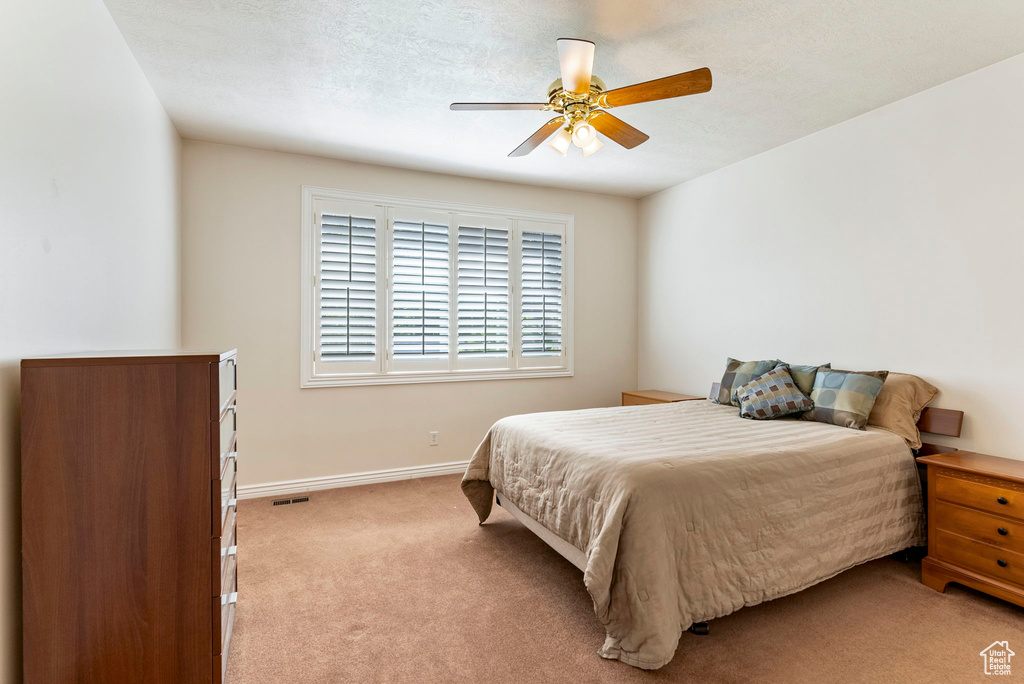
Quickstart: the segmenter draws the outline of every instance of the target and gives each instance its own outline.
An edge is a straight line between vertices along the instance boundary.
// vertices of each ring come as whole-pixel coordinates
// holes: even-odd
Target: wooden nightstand
[[[956,582],[1024,607],[1024,462],[964,451],[918,457],[917,461],[928,465],[928,555],[922,562],[922,583],[943,593],[948,582]]]
[[[670,403],[684,401],[704,399],[703,397],[676,393],[658,390],[639,390],[635,391],[626,391],[622,392],[622,406]]]

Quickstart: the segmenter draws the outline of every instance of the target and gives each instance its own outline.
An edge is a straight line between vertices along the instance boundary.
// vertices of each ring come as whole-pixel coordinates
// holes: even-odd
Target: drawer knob
[[[997,529],[998,534],[1004,536],[1008,535],[1008,529],[1004,528],[1001,527]]]
[[[1002,559],[997,559],[997,563],[999,566],[1004,568],[1008,566],[1008,562]]]
[[[1008,504],[1008,500],[1004,497],[1001,496],[997,498],[997,502],[1000,504],[1004,505]]]

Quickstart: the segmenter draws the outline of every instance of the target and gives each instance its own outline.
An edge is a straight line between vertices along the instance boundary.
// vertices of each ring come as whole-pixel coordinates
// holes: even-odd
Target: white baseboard
[[[407,467],[323,477],[294,480],[242,486],[237,486],[237,499],[246,499],[297,494],[313,491],[401,480],[461,473],[465,472],[469,461],[458,461],[429,465]]]

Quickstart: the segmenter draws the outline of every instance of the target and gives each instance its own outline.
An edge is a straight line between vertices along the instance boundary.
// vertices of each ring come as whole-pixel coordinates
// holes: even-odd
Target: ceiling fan
[[[609,108],[706,92],[712,88],[712,76],[708,67],[607,91],[603,81],[592,74],[595,44],[587,40],[563,38],[557,40],[561,76],[548,87],[548,103],[452,103],[450,109],[456,111],[503,110],[544,110],[559,113],[508,155],[514,157],[527,155],[543,143],[558,129],[558,135],[548,144],[564,157],[572,143],[580,148],[586,158],[604,146],[597,136],[598,131],[629,150],[648,140],[649,136],[605,111]]]

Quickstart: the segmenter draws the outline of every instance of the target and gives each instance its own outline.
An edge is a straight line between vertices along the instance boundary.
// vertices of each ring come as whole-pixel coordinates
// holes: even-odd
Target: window
[[[572,376],[572,216],[468,206],[303,187],[302,360],[301,387],[559,376]]]
[[[562,351],[562,289],[563,275],[561,234],[543,231],[543,227],[539,226],[532,230],[523,230],[522,237],[522,350],[525,357],[557,357]]]
[[[364,362],[362,368],[371,368],[375,356],[376,338],[376,222],[370,213],[356,211],[354,216],[351,212],[324,212],[321,216],[319,270],[320,309],[319,322],[320,354],[325,359]]]

